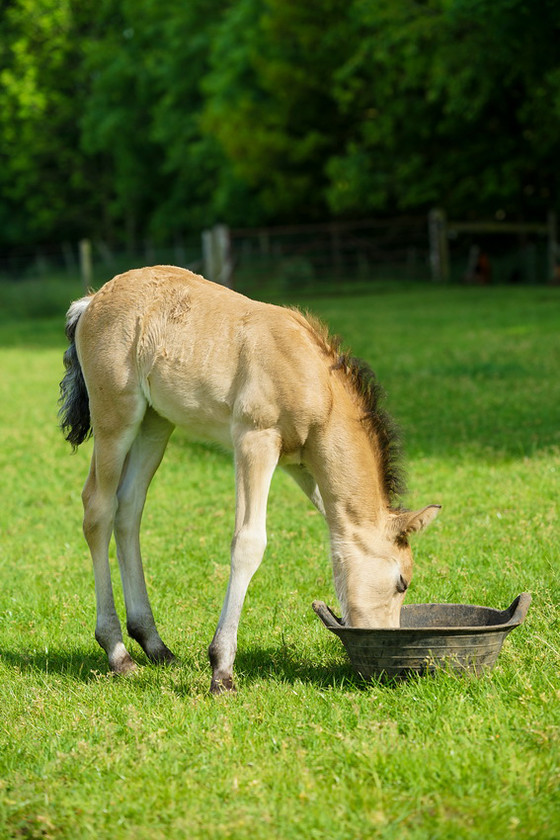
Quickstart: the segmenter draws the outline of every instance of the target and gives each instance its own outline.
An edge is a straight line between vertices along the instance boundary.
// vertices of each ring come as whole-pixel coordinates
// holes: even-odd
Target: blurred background
[[[0,15],[0,281],[82,274],[84,285],[97,285],[124,268],[155,263],[182,264],[244,291],[330,289],[393,280],[486,284],[559,282],[557,231],[560,143],[560,5],[555,0],[191,0],[1,0]]]

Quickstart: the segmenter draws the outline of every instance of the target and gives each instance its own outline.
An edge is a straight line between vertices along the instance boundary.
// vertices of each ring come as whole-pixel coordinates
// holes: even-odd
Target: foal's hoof
[[[117,659],[110,661],[111,672],[117,676],[125,676],[134,673],[137,669],[137,665],[127,651]]]
[[[213,676],[211,681],[210,692],[212,695],[216,696],[224,694],[231,694],[236,693],[237,690],[232,676],[224,677],[215,677]]]

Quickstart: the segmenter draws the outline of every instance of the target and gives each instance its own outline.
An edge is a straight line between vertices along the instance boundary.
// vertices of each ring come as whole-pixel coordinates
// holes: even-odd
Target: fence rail
[[[328,222],[324,224],[290,225],[254,228],[234,228],[230,230],[228,248],[235,282],[245,285],[267,278],[268,282],[289,288],[293,287],[341,285],[348,281],[362,280],[366,282],[385,277],[401,277],[411,280],[427,278],[429,274],[428,247],[425,218],[416,217],[400,217],[395,219]]]
[[[433,209],[427,218],[417,216],[267,227],[230,228],[221,224],[203,232],[202,238],[178,241],[169,247],[157,247],[148,241],[135,252],[115,252],[102,241],[83,240],[76,244],[66,242],[31,252],[0,256],[0,279],[42,278],[55,273],[75,276],[80,271],[85,287],[99,285],[112,275],[130,268],[159,263],[181,265],[203,273],[210,279],[250,292],[273,288],[279,291],[310,288],[340,289],[357,281],[366,284],[381,279],[489,282],[492,267],[494,281],[560,282],[560,256],[555,215],[550,213],[545,223],[520,223],[501,220],[479,221],[448,220],[444,210]]]

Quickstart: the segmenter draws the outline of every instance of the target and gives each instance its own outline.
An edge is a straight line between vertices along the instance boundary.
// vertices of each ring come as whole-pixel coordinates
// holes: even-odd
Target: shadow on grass
[[[310,683],[321,688],[340,688],[343,684],[358,688],[367,684],[354,673],[349,663],[334,661],[324,664],[300,657],[297,649],[284,646],[274,648],[249,647],[238,651],[235,662],[234,670],[242,683],[247,685],[264,680],[294,683]]]
[[[296,649],[292,650],[284,646],[261,648],[255,646],[238,651],[234,668],[238,683],[249,686],[267,679],[272,682],[309,683],[321,688],[340,687],[344,684],[358,689],[366,684],[352,670],[349,664],[336,662],[321,664],[302,658]],[[83,683],[93,682],[103,678],[113,678],[102,651],[98,654],[86,648],[50,649],[48,651],[0,649],[0,662],[23,674],[40,673],[46,675],[58,675]],[[198,678],[201,672],[201,662],[180,657],[173,669],[179,676],[183,672],[186,678],[185,686],[190,685],[189,672],[194,672]],[[137,672],[139,676],[148,669],[159,669],[149,663],[145,656],[135,651],[134,658],[139,667]],[[210,680],[210,670],[208,666],[208,684]]]
[[[97,679],[107,671],[106,663],[101,652],[97,654],[90,649],[73,647],[68,649],[26,650],[12,650],[0,649],[0,661],[23,673],[39,672],[66,676],[84,682],[89,682]]]

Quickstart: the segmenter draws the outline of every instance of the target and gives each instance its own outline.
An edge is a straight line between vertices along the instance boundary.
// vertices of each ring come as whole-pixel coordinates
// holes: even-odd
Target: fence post
[[[215,226],[214,231],[216,242],[216,249],[219,255],[219,263],[220,269],[218,281],[224,286],[231,287],[232,283],[233,269],[233,265],[231,257],[231,241],[229,229],[227,225],[221,224]]]
[[[429,214],[430,262],[433,280],[446,282],[449,278],[449,255],[447,231],[447,220],[445,211],[438,208],[433,208]]]
[[[230,287],[232,282],[233,267],[232,265],[229,228],[225,225],[215,225],[212,229],[203,231],[202,236],[202,241],[204,273],[209,280]]]
[[[93,271],[92,262],[92,251],[91,240],[87,239],[82,239],[79,243],[80,269],[82,281],[86,294],[91,290]]]

